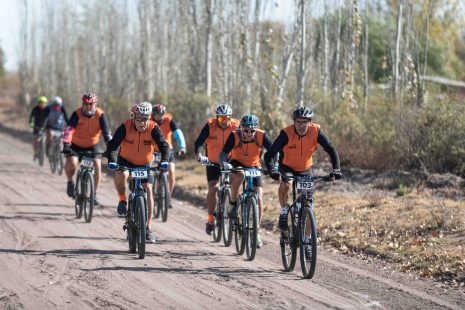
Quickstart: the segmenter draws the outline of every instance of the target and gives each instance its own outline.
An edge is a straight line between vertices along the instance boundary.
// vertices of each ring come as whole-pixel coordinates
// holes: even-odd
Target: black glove
[[[271,170],[270,172],[269,170],[270,177],[274,180],[278,181],[279,180],[281,175],[279,171],[275,170]]]
[[[342,174],[340,169],[334,169],[333,172],[331,172],[330,176],[335,178],[335,180],[338,180],[342,178]]]
[[[63,146],[63,153],[67,155],[72,153],[72,151],[70,147],[70,144],[66,143],[64,143]]]

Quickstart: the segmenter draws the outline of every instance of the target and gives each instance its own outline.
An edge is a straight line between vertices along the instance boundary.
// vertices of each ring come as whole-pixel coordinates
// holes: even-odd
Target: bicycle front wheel
[[[56,173],[55,172],[57,168],[55,152],[55,148],[54,147],[55,144],[52,140],[52,144],[50,145],[49,154],[50,154],[49,159],[50,168],[52,173]]]
[[[160,184],[158,174],[158,172],[155,172],[154,178],[154,182],[152,187],[154,206],[153,218],[157,219],[158,218],[159,218],[161,213],[161,209],[159,205],[159,196],[160,188],[159,190]]]
[[[231,198],[231,192],[229,187],[227,187],[224,191],[223,198],[222,196],[223,213],[222,222],[223,236],[223,240],[225,247],[229,247],[231,245],[232,241],[233,226],[229,217],[227,207]]]
[[[135,217],[134,213],[134,209],[132,204],[131,195],[129,197],[128,206],[129,206],[128,210],[126,223],[127,235],[129,250],[130,253],[136,253],[136,229],[134,221]]]
[[[42,135],[40,139],[39,148],[39,165],[42,166],[44,165],[44,161],[46,148],[46,140],[44,135]]]
[[[247,260],[252,261],[255,257],[257,246],[258,222],[258,208],[257,201],[255,197],[249,197],[246,201],[246,205],[245,209],[246,215],[246,237],[245,244],[246,254]]]
[[[300,229],[300,256],[302,273],[304,278],[309,279],[313,277],[316,268],[317,252],[317,234],[316,223],[313,211],[310,207],[304,207],[301,211],[300,224],[299,231]]]
[[[94,181],[92,173],[91,173],[87,171],[85,173],[84,180],[83,184],[85,189],[83,197],[83,202],[84,216],[86,223],[90,223],[92,219],[94,204]]]
[[[284,271],[288,272],[293,271],[295,266],[297,254],[297,239],[295,222],[294,217],[294,210],[293,212],[294,205],[288,209],[288,230],[281,232],[280,244],[281,254]]]
[[[146,231],[145,208],[146,208],[145,203],[143,196],[138,196],[133,200],[134,214],[134,220],[136,236],[136,242],[138,257],[142,260],[145,256],[145,251]]]
[[[75,214],[77,219],[81,218],[83,209],[82,206],[82,194],[83,190],[81,184],[81,177],[82,179],[81,171],[79,170],[76,175],[75,192],[74,201],[75,199]]]
[[[223,198],[222,197],[224,194],[222,190],[218,190],[220,191],[217,191],[216,199],[216,203],[214,211],[214,221],[213,238],[214,242],[218,242],[221,240],[222,234],[222,230],[223,214],[222,210],[224,206],[223,207],[222,202]]]
[[[63,159],[63,154],[61,153],[61,149],[59,141],[57,141],[54,146],[54,150],[53,150],[55,155],[54,158],[56,165],[56,172],[60,175],[62,175],[63,170],[64,166]]]
[[[160,176],[160,185],[159,190],[160,188],[159,195],[159,204],[161,211],[162,222],[166,222],[168,217],[169,197],[168,181],[167,177],[167,173],[161,173]]]
[[[242,255],[244,253],[245,247],[245,242],[246,238],[245,233],[245,226],[244,219],[245,217],[244,212],[245,208],[243,207],[243,203],[240,203],[239,208],[239,216],[234,220],[234,229],[235,243],[236,251],[238,255]]]

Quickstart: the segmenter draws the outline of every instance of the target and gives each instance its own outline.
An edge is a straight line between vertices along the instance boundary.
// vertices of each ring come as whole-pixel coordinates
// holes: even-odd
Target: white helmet
[[[130,111],[133,118],[138,117],[144,117],[148,118],[151,116],[152,110],[152,104],[151,104],[148,102],[141,102],[143,103],[139,103],[132,106],[131,111]]]
[[[219,105],[218,105],[215,111],[217,116],[231,116],[232,114],[232,110],[230,106],[226,104],[221,104]]]

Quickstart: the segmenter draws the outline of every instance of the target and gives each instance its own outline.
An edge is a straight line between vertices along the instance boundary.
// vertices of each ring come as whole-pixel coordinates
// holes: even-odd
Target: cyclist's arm
[[[111,134],[111,130],[109,126],[108,120],[105,114],[103,113],[102,113],[99,120],[100,126],[104,139],[104,141],[108,143],[108,141],[110,141],[112,137]]]
[[[33,119],[35,119],[35,115],[36,113],[37,107],[34,107],[31,112],[30,115],[29,119],[29,123],[32,123]]]
[[[61,107],[61,110],[63,114],[66,124],[69,124],[69,120],[67,112],[63,104]]]
[[[209,127],[207,122],[205,126],[204,126],[195,142],[194,146],[195,154],[201,153],[203,144],[204,144],[209,135]]]
[[[275,140],[271,146],[269,151],[266,152],[264,156],[265,164],[268,170],[274,169],[275,159],[277,155],[284,147],[288,142],[288,137],[286,133],[282,130],[281,131],[279,135]]]
[[[219,163],[221,164],[228,161],[228,155],[232,150],[234,146],[235,142],[234,134],[232,133],[231,133],[225,143],[222,150],[219,155]]]
[[[155,141],[161,153],[162,157],[161,161],[168,161],[169,157],[169,144],[167,143],[159,126],[155,126],[151,132],[152,139]]]
[[[173,134],[177,142],[180,149],[186,149],[186,145],[184,136],[182,132],[178,127],[176,123],[172,120],[171,120],[170,124],[170,128],[173,132]]]
[[[126,127],[122,123],[117,129],[113,137],[107,144],[107,149],[105,153],[108,155],[108,161],[111,162],[116,162],[117,158],[117,150],[120,145],[124,139],[126,135]]]
[[[51,110],[50,106],[48,106],[45,108],[44,115],[43,128],[44,130],[47,127],[48,123],[49,117]]]
[[[331,142],[324,134],[320,129],[319,131],[318,138],[318,142],[329,155],[331,159],[333,169],[340,169],[340,163],[338,153],[334,146],[333,146]]]
[[[76,112],[73,112],[67,126],[65,130],[63,141],[64,143],[71,144],[72,138],[72,137],[77,126],[79,120],[78,116]]]

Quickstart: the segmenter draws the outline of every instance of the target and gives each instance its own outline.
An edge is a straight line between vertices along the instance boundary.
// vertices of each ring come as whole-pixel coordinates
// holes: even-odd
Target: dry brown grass
[[[333,247],[346,254],[375,257],[388,261],[404,272],[414,272],[423,277],[433,277],[455,286],[465,286],[465,205],[464,200],[436,197],[429,190],[417,191],[398,198],[395,190],[385,191],[365,186],[354,190],[342,181],[335,186],[325,185],[315,193],[316,206],[315,210],[321,243]],[[178,161],[177,165],[178,185],[186,191],[193,191],[202,197],[206,196],[206,179],[204,168],[194,161]],[[262,224],[266,229],[275,230],[279,211],[277,195],[277,185],[265,178],[264,195],[265,208]]]

